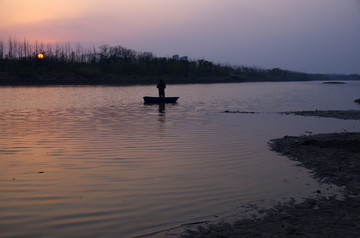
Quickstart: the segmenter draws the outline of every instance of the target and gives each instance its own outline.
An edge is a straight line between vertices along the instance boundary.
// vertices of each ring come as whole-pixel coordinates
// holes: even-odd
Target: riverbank
[[[265,73],[233,75],[190,75],[185,74],[172,76],[170,75],[131,75],[123,76],[114,74],[96,73],[91,74],[66,72],[58,72],[47,74],[11,74],[0,71],[0,86],[118,86],[141,85],[155,85],[160,79],[164,80],[167,84],[200,84],[223,83],[261,82],[283,82],[308,81],[337,80],[324,75],[301,75],[280,77]],[[343,80],[360,80],[360,75],[359,77],[343,75]],[[335,81],[334,83],[340,83]]]
[[[164,80],[168,84],[198,84],[221,83],[235,83],[248,82],[253,80],[256,81],[261,81],[266,80],[257,78],[251,79],[231,77],[221,76],[177,76],[173,77],[161,76],[137,76],[139,75],[125,76],[110,75],[102,76],[89,76],[89,77],[78,75],[71,73],[67,73],[47,75],[42,75],[23,77],[15,76],[0,72],[0,86],[119,86],[142,85],[152,85],[157,84],[160,79]]]
[[[315,110],[317,111],[300,111],[282,112],[281,114],[289,115],[290,114],[302,116],[322,117],[330,118],[334,118],[346,120],[360,120],[360,110],[323,110],[325,111],[319,110]]]
[[[85,77],[69,73],[50,75],[39,75],[35,77],[20,77],[4,73],[0,73],[0,86],[120,86],[143,85],[152,85],[157,84],[160,79],[164,80],[168,84],[203,84],[226,83],[260,82],[280,82],[303,81],[312,81],[308,79],[295,79],[295,80],[266,77],[252,77],[244,76],[240,77],[224,76],[139,76],[135,75],[131,76],[118,76],[114,75]],[[318,81],[322,79],[314,79]]]
[[[318,195],[316,199],[305,199],[301,204],[296,204],[292,201],[286,204],[282,204],[266,210],[262,211],[265,215],[260,218],[238,220],[232,224],[228,223],[220,223],[216,225],[200,226],[195,230],[189,230],[180,237],[187,238],[240,237],[360,237],[360,133],[330,133],[325,134],[302,136],[296,137],[288,136],[278,139],[270,140],[269,145],[270,149],[300,163],[300,165],[310,169],[314,172],[314,177],[325,183],[335,184],[344,188],[344,194],[343,199],[322,196],[321,191],[317,191]],[[304,111],[302,112],[287,112],[285,113],[305,116],[333,117],[343,119],[360,120],[360,111]]]

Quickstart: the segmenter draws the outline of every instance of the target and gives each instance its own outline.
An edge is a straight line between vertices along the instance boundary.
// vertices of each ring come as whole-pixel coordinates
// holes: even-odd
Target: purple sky
[[[57,42],[68,41],[85,45],[98,45],[102,44],[119,45],[138,51],[151,51],[157,56],[187,55],[191,59],[205,59],[218,63],[236,65],[255,66],[265,68],[279,67],[283,69],[314,73],[360,73],[360,0],[196,0],[60,0],[0,0],[0,39],[5,41],[11,36],[22,39]]]

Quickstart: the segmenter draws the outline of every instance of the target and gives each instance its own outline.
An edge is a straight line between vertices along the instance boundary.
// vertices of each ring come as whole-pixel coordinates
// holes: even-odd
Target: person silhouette
[[[157,85],[157,86],[159,93],[159,98],[165,98],[165,91],[166,85],[164,81],[162,80],[161,79]]]

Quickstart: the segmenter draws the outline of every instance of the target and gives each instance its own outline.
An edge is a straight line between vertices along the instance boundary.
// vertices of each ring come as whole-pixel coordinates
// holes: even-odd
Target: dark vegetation
[[[197,60],[179,60],[171,58],[157,57],[148,52],[139,52],[119,46],[103,45],[99,47],[85,48],[81,44],[62,43],[44,43],[36,41],[31,43],[25,39],[20,41],[13,37],[9,37],[8,41],[0,40],[0,85],[118,85],[141,84],[152,84],[161,78],[170,83],[215,83],[257,81],[289,81],[322,80],[332,79],[328,75],[299,73],[276,68],[268,70],[255,67],[221,65],[213,63],[203,59]],[[353,75],[348,79],[360,79],[359,75]],[[42,60],[37,57],[40,53],[44,56]]]

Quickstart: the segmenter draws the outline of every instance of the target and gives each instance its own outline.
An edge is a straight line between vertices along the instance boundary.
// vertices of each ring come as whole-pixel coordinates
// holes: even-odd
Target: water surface
[[[255,201],[285,201],[293,197],[298,199],[314,195],[314,191],[333,192],[313,179],[308,171],[297,166],[286,158],[270,151],[267,144],[270,139],[291,135],[300,135],[309,131],[316,133],[351,131],[360,131],[358,121],[281,115],[275,112],[295,110],[359,109],[359,105],[352,101],[359,97],[360,82],[352,82],[342,85],[330,85],[319,82],[292,82],[288,83],[261,83],[182,85],[168,85],[167,96],[180,96],[179,102],[162,108],[157,105],[143,105],[142,97],[146,95],[153,96],[157,94],[155,86],[103,87],[0,87],[0,237],[131,237],[146,234],[196,221],[219,219],[245,204]],[[258,114],[238,114],[222,113],[226,110],[262,112]]]

